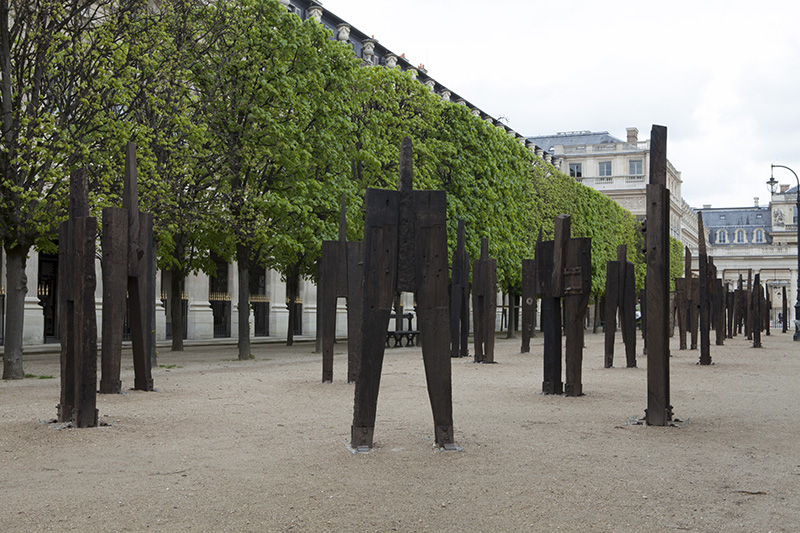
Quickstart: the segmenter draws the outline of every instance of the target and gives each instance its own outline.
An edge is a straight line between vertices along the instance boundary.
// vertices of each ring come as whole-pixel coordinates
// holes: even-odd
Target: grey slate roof
[[[740,208],[707,208],[695,210],[702,212],[704,226],[710,230],[710,244],[717,245],[717,231],[724,228],[728,233],[728,241],[723,245],[737,245],[734,241],[735,231],[743,228],[748,242],[752,244],[755,230],[759,228],[764,230],[764,243],[772,242],[769,234],[772,229],[772,223],[769,206]]]
[[[527,137],[527,140],[551,153],[556,145],[570,146],[581,145],[589,145],[611,143],[618,143],[625,142],[604,131],[599,132],[581,131],[579,132],[570,132],[551,135]]]

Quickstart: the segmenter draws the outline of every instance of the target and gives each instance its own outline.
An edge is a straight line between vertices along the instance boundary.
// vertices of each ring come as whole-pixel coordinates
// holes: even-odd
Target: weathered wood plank
[[[647,213],[646,256],[647,264],[646,287],[646,304],[647,320],[646,343],[648,363],[647,372],[648,391],[647,396],[646,423],[650,425],[665,426],[672,420],[672,407],[670,403],[669,368],[668,308],[669,296],[669,212],[670,198],[666,183],[667,166],[666,151],[667,129],[662,126],[653,126],[651,133],[651,145],[650,182],[647,187]]]

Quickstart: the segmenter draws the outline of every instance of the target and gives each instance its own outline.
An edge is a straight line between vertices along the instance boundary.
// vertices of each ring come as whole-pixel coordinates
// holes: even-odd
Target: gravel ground
[[[533,339],[532,354],[519,354],[520,341],[497,337],[496,365],[479,365],[460,358],[452,364],[455,434],[461,453],[436,450],[420,350],[414,347],[386,350],[375,432],[375,448],[370,454],[352,454],[346,445],[352,420],[353,386],[346,383],[346,344],[337,344],[334,384],[321,384],[321,359],[310,345],[253,345],[254,361],[237,362],[235,347],[192,347],[179,354],[160,349],[159,368],[153,370],[156,392],[97,396],[102,428],[68,429],[52,423],[59,398],[58,354],[30,354],[25,357],[25,372],[54,378],[0,382],[0,529],[4,531],[435,531],[796,531],[800,530],[800,436],[797,423],[800,400],[800,346],[786,333],[763,338],[764,348],[754,350],[742,336],[712,347],[713,366],[699,367],[699,351],[678,351],[675,337],[671,362],[671,399],[679,427],[649,427],[636,424],[646,408],[646,358],[639,356],[639,368],[603,368],[603,335],[587,334],[584,356],[584,397],[541,396],[542,338]],[[123,387],[132,386],[130,352],[124,352]],[[618,341],[615,361],[624,366],[623,345]]]

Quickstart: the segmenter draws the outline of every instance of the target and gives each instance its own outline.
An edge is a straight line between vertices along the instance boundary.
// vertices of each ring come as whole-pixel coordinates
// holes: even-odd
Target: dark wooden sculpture
[[[542,295],[542,326],[544,337],[543,376],[542,390],[544,394],[559,394],[563,392],[570,396],[582,395],[582,371],[583,325],[591,289],[591,239],[570,239],[571,220],[569,215],[560,215],[555,218],[555,240],[537,243],[536,266],[539,290]],[[561,341],[561,301],[564,297],[564,331],[566,338],[566,382],[561,381],[562,346]]]
[[[346,236],[345,197],[343,194],[340,209],[339,236],[338,241],[323,241],[319,263],[320,311],[323,362],[322,382],[333,382],[333,369],[336,311],[337,297],[347,297],[348,365],[348,382],[355,382],[360,351],[361,304],[362,252],[361,242],[347,242]]]
[[[709,275],[709,264],[707,252],[703,221],[702,212],[698,212],[699,267],[699,307],[700,349],[700,354],[699,365],[711,365],[710,344],[710,304],[711,302],[710,291],[712,280]]]
[[[77,427],[96,427],[98,423],[98,412],[96,408],[97,380],[97,330],[94,292],[96,288],[95,255],[95,246],[97,231],[96,219],[89,216],[87,178],[85,168],[71,172],[70,182],[69,219],[61,224],[59,232],[59,274],[61,358],[61,393],[58,415],[58,422],[70,422]]]
[[[382,363],[385,349],[384,337],[390,318],[393,296],[397,291],[411,291],[416,293],[417,311],[428,391],[433,413],[435,441],[440,447],[451,450],[457,449],[453,437],[449,302],[446,221],[446,196],[444,191],[412,191],[412,148],[410,139],[404,138],[401,149],[399,191],[367,189],[365,203],[364,256],[361,360],[355,385],[354,416],[351,431],[351,446],[361,451],[372,447]]]
[[[760,274],[756,273],[754,279],[752,290],[750,292],[750,310],[749,315],[751,319],[751,332],[754,348],[758,348],[762,347],[761,340],[763,302],[764,298],[760,280]]]
[[[743,279],[741,273],[738,280],[737,288],[734,292],[734,319],[733,336],[735,336],[742,333],[745,319],[745,312],[746,306],[745,291],[743,287]]]
[[[480,363],[494,363],[495,328],[497,291],[496,274],[497,265],[496,260],[489,258],[488,245],[488,238],[483,238],[481,242],[481,254],[480,259],[473,261],[473,310],[475,362]]]
[[[714,275],[713,281],[714,283],[714,289],[712,299],[712,315],[714,318],[715,342],[716,346],[723,346],[726,333],[726,303],[727,292],[726,288],[723,284],[722,280],[716,277],[716,267],[713,267]]]
[[[468,357],[469,316],[469,255],[466,251],[465,242],[465,220],[458,220],[457,244],[453,254],[451,276],[451,316],[450,320],[451,328],[451,357]]]
[[[646,249],[647,273],[645,282],[647,323],[646,339],[647,353],[647,406],[645,420],[648,425],[667,426],[672,420],[672,407],[670,403],[669,366],[668,310],[669,280],[669,217],[670,195],[666,182],[667,172],[666,144],[667,138],[667,127],[653,125],[651,132],[650,182],[647,186],[647,216]]]
[[[630,368],[636,367],[635,351],[636,347],[636,322],[635,311],[636,303],[635,282],[633,264],[627,261],[627,245],[619,245],[617,251],[617,261],[608,261],[607,266],[606,305],[605,310],[605,358],[604,365],[607,369],[613,366],[614,344],[616,328],[616,321],[617,309],[619,309],[620,320],[623,340],[626,350],[626,366]]]
[[[744,322],[744,333],[747,340],[753,340],[752,338],[753,322],[751,300],[753,289],[753,280],[752,269],[748,269],[748,274],[747,285],[744,294],[743,310]]]
[[[126,150],[123,201],[123,208],[103,208],[103,305],[102,376],[100,386],[100,393],[118,393],[122,390],[119,373],[126,290],[128,295],[128,305],[134,368],[134,390],[153,391],[151,370],[155,357],[155,263],[153,245],[153,218],[151,214],[139,212],[138,204],[136,146],[132,143],[127,143]],[[125,282],[120,271],[125,267]]]
[[[676,296],[676,310],[679,333],[679,350],[687,350],[688,311],[687,286],[687,282],[686,278],[675,278]]]
[[[785,285],[782,289],[782,333],[787,333],[788,329],[788,310],[787,293]]]
[[[726,282],[724,290],[725,296],[726,324],[727,328],[726,335],[727,338],[733,338],[735,332],[734,328],[735,292],[730,290],[730,284]]]
[[[522,340],[521,353],[530,353],[530,340],[534,333],[535,328],[536,306],[539,293],[538,271],[536,265],[536,260],[526,259],[522,261],[522,282],[521,286],[522,310]],[[542,231],[540,227],[537,239],[535,250],[538,250],[542,241]]]

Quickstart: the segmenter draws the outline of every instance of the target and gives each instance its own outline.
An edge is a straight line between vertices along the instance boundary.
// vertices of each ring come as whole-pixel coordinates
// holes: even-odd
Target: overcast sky
[[[757,196],[766,204],[771,163],[787,165],[800,174],[800,2],[785,0],[740,1],[676,0],[659,1],[509,0],[323,0],[323,6],[396,53],[404,53],[413,64],[425,64],[429,75],[494,117],[508,117],[508,125],[526,137],[575,130],[606,131],[624,141],[627,127],[638,127],[640,140],[648,139],[652,123],[668,126],[668,160],[683,174],[682,196],[694,207],[710,204],[715,207],[749,206]],[[775,169],[775,178],[782,183],[797,184],[789,170]]]

